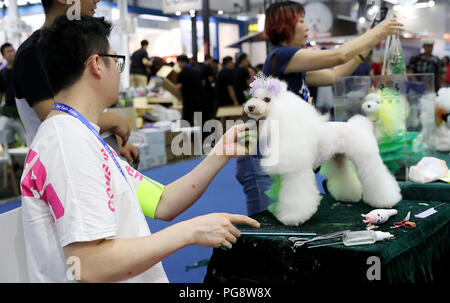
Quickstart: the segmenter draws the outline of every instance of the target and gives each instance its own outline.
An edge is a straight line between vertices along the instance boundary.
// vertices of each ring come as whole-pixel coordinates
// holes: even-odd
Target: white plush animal
[[[373,124],[374,134],[377,139],[378,140],[382,135],[382,131],[380,130],[381,126],[381,121],[379,115],[381,103],[381,97],[379,94],[373,93],[369,93],[363,100],[363,102],[361,106],[362,112],[364,113],[366,117],[368,117]]]
[[[315,108],[288,90],[285,83],[274,78],[258,75],[257,79],[251,83],[252,98],[244,105],[245,112],[254,119],[265,118],[260,135],[262,154],[261,167],[269,174],[278,174],[281,178],[281,187],[275,215],[284,225],[296,225],[304,223],[317,211],[321,198],[315,179],[314,169],[325,165],[325,175],[328,179],[327,187],[331,195],[337,200],[348,202],[358,202],[362,197],[365,202],[375,208],[391,208],[401,200],[400,187],[384,165],[379,155],[377,142],[373,134],[372,124],[367,118],[360,115],[354,116],[347,122],[327,122],[328,118],[319,114]]]
[[[421,110],[420,117],[422,128],[421,134],[418,139],[426,144],[431,148],[442,152],[446,152],[450,151],[450,88],[441,88],[438,92],[438,94],[430,93],[423,96],[420,101],[420,106]]]

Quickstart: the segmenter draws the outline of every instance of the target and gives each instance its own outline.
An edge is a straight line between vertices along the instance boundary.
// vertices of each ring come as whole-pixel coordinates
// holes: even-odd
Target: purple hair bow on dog
[[[259,73],[256,77],[254,81],[250,84],[250,92],[253,96],[255,92],[255,91],[260,88],[266,89],[272,96],[276,96],[282,91],[283,87],[283,82],[282,82],[278,79],[270,77],[267,77],[263,74]]]

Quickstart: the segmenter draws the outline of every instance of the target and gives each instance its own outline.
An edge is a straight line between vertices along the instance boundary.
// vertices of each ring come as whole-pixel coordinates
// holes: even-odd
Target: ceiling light
[[[180,16],[181,15],[181,11],[176,11],[175,14],[176,16]]]
[[[430,7],[430,8],[435,6],[435,1],[428,1],[427,5],[428,3],[428,7]]]
[[[367,20],[363,17],[360,17],[358,21],[360,24],[364,24],[366,21]]]
[[[222,10],[218,10],[217,14],[219,15],[223,15],[224,13],[224,11]]]

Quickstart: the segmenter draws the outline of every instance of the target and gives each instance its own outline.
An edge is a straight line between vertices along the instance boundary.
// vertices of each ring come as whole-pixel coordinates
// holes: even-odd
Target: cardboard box
[[[161,78],[162,78],[163,82],[162,82],[161,86],[168,91],[179,100],[182,100],[181,94],[179,90],[178,90],[176,86],[177,80],[178,75],[171,66],[166,65],[161,67],[158,71],[156,75]]]
[[[146,144],[151,145],[155,143],[159,143],[162,142],[162,145],[165,146],[166,138],[165,132],[159,129],[151,128],[143,128],[145,129],[140,129],[135,132],[133,132],[133,136],[140,137],[143,142],[143,144]]]
[[[111,112],[116,114],[127,120],[131,131],[137,130],[136,129],[136,121],[137,115],[136,111],[134,107],[115,107],[113,108],[108,108],[107,112]]]
[[[143,171],[143,170],[147,170],[151,168],[159,166],[164,165],[167,163],[167,158],[165,154],[161,154],[149,158],[141,159],[139,165],[138,170]]]

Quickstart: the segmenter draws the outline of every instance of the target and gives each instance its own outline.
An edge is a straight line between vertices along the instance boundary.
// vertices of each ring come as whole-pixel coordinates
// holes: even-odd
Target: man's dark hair
[[[8,47],[12,47],[13,46],[9,43],[8,42],[4,43],[0,48],[0,51],[3,57],[5,49]]]
[[[47,76],[50,86],[55,94],[72,85],[79,80],[83,73],[85,68],[84,62],[93,54],[100,53],[108,54],[109,48],[108,37],[111,31],[111,23],[107,22],[104,18],[97,18],[86,16],[81,16],[80,20],[75,20],[71,21],[64,15],[57,18],[51,27],[41,31],[41,36],[38,42],[38,51],[42,66]],[[108,58],[102,58],[107,66],[109,63]]]
[[[226,66],[224,65],[226,65],[233,60],[231,56],[227,56],[223,58],[222,65]]]
[[[204,56],[204,61],[206,61],[212,59],[211,55],[207,54]]]
[[[141,43],[141,47],[147,46],[149,43],[147,40],[142,40]]]
[[[45,14],[47,14],[51,8],[53,4],[53,1],[55,0],[41,0],[42,4]]]
[[[237,63],[239,64],[243,61],[248,58],[248,55],[246,53],[242,53],[238,56]]]
[[[177,62],[184,62],[189,63],[189,59],[186,55],[182,54],[183,55],[179,55],[177,58]]]

